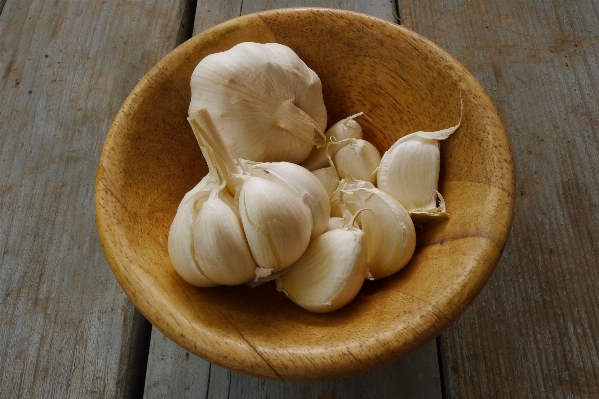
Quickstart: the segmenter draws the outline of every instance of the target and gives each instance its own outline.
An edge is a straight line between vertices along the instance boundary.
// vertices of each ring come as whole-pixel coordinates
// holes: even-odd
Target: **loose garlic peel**
[[[377,172],[381,159],[380,153],[372,144],[365,140],[359,139],[346,139],[347,144],[340,149],[338,151],[333,158],[334,163],[340,178],[345,178],[346,175],[351,175],[356,179],[367,181],[375,185],[377,178]]]
[[[321,313],[334,311],[346,305],[356,296],[368,275],[367,268],[367,256],[364,232],[353,226],[353,218],[350,225],[345,228],[332,230],[325,233],[312,240],[305,252],[287,271],[277,279],[278,287],[294,302],[306,310]]]
[[[237,45],[227,51],[206,56],[194,69],[191,79],[191,90],[192,94],[189,110],[190,117],[196,110],[205,108],[209,111],[226,145],[236,157],[257,161],[285,161],[300,163],[309,155],[314,145],[321,146],[325,144],[324,132],[327,122],[327,114],[323,99],[320,79],[289,47],[274,43],[265,44],[246,42]]]
[[[314,148],[306,160],[303,161],[301,165],[311,171],[326,167],[329,157],[334,157],[338,150],[349,143],[343,140],[351,138],[363,139],[363,132],[359,123],[354,119],[364,114],[359,112],[344,119],[336,123],[325,132],[326,147]]]
[[[339,195],[341,190],[350,190],[360,188],[376,188],[373,184],[367,181],[358,180],[354,179],[351,175],[347,175],[344,179],[340,180],[339,184],[337,189],[329,199],[331,207],[331,217],[344,217],[339,201]]]
[[[448,217],[445,207],[445,203],[437,190],[440,167],[440,159],[439,140],[444,140],[456,131],[459,127],[460,123],[452,127],[434,132],[417,132],[407,135],[395,142],[383,156],[378,169],[377,182],[377,187],[397,199],[408,211],[415,221],[424,222],[435,219]],[[437,206],[437,198],[441,200]]]
[[[403,268],[412,257],[416,243],[416,234],[414,226],[409,214],[401,204],[391,196],[376,188],[359,188],[348,190],[341,190],[339,201],[350,213],[354,213],[363,208],[368,208],[371,212],[362,212],[357,220],[360,227],[364,232],[368,256],[368,269],[374,279],[379,279],[390,276]]]

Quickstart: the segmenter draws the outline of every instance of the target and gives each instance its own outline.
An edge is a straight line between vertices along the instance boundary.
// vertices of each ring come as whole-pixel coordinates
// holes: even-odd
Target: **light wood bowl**
[[[430,41],[400,26],[359,13],[328,9],[285,9],[252,14],[223,23],[187,41],[161,60],[137,85],[116,116],[103,147],[97,175],[95,204],[98,230],[110,266],[124,291],[154,326],[185,349],[213,363],[253,376],[286,380],[314,380],[338,378],[365,372],[400,358],[438,336],[468,307],[492,274],[505,245],[512,221],[514,200],[514,168],[508,138],[494,105],[478,82],[462,65]],[[282,43],[292,48],[321,77],[330,124],[362,110],[369,118],[360,118],[366,137],[383,153],[396,139],[417,130],[432,131],[455,125],[460,116],[460,95],[465,108],[460,129],[440,145],[442,156],[440,190],[446,201],[450,219],[427,225],[419,235],[415,256],[402,272],[381,281],[367,281],[354,301],[340,310],[327,314],[310,313],[295,305],[269,283],[254,289],[244,286],[199,289],[186,283],[175,273],[167,253],[168,232],[180,200],[208,171],[186,119],[190,95],[189,81],[193,69],[205,55],[226,50],[243,41]]]

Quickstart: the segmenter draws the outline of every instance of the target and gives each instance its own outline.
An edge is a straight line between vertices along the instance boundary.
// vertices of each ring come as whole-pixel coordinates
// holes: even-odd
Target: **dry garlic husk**
[[[194,222],[198,212],[198,208],[208,199],[212,190],[217,189],[220,184],[213,175],[208,174],[191,190],[184,196],[178,208],[170,229],[168,239],[168,253],[174,268],[179,275],[187,282],[193,285],[201,287],[209,287],[217,285],[214,281],[208,278],[201,270],[194,256]]]
[[[362,212],[358,218],[358,224],[363,231],[366,240],[368,256],[368,269],[374,280],[390,276],[403,268],[412,257],[416,242],[416,234],[414,226],[409,214],[401,204],[391,196],[376,188],[359,188],[348,190],[341,190],[339,202],[351,213],[356,213],[359,209],[368,208],[370,212]]]
[[[377,178],[377,169],[381,160],[380,152],[372,144],[365,140],[359,139],[347,139],[348,143],[337,152],[333,158],[334,163],[340,178],[345,178],[346,175],[351,175],[356,179],[367,181],[375,185]]]
[[[351,190],[361,188],[376,188],[373,184],[367,181],[359,180],[354,179],[351,175],[347,175],[344,179],[340,180],[338,187],[334,194],[329,198],[331,207],[331,217],[344,217],[339,201],[339,195],[341,190]]]
[[[302,162],[302,166],[312,171],[325,167],[329,163],[327,155],[332,157],[344,146],[349,143],[343,140],[351,138],[362,139],[363,135],[362,129],[359,123],[353,119],[364,114],[361,112],[337,122],[326,131],[325,134],[327,145],[319,148],[313,148],[309,156]]]
[[[323,233],[327,225],[330,214],[330,207],[329,196],[325,188],[316,176],[306,169],[296,164],[285,162],[269,162],[267,163],[256,163],[251,168],[251,174],[255,176],[263,177],[280,185],[285,186],[292,191],[296,193],[297,197],[308,207],[311,213],[312,223],[311,238]]]
[[[199,267],[205,276],[216,283],[224,285],[235,285],[245,283],[253,279],[257,265],[254,260],[244,234],[238,210],[233,203],[233,199],[224,190],[224,183],[219,188],[212,190],[210,196],[201,206],[194,222],[194,253]]]
[[[445,203],[438,190],[438,183],[440,167],[440,159],[439,140],[444,140],[457,130],[460,125],[459,123],[452,127],[434,132],[417,132],[404,136],[392,145],[384,154],[379,165],[377,176],[377,187],[397,199],[408,211],[414,221],[423,222],[447,217]],[[437,206],[437,197],[440,201]]]
[[[325,143],[324,132],[327,122],[327,114],[323,99],[320,79],[289,47],[274,43],[263,44],[247,42],[236,45],[227,51],[206,56],[196,67],[191,78],[192,95],[189,110],[189,116],[196,110],[205,108],[209,111],[227,146],[236,157],[256,161],[285,161],[300,163],[308,156],[315,144],[322,147]]]
[[[302,202],[302,196],[289,187],[298,187],[315,186],[326,196],[320,183],[306,170],[302,174],[313,181],[309,184],[297,182],[302,179],[291,172],[285,166],[277,167],[272,164],[265,166],[261,172],[274,180],[250,175],[252,169],[263,164],[248,162],[243,162],[234,157],[224,143],[207,110],[201,109],[192,114],[189,120],[198,142],[206,148],[207,162],[212,163],[220,181],[228,187],[228,191],[234,198],[234,202],[238,203],[240,218],[250,251],[258,267],[255,271],[256,279],[262,279],[289,266],[299,258],[308,245],[312,230],[312,214],[309,207]],[[282,180],[288,176],[287,182]],[[299,165],[294,167],[302,169]]]
[[[350,225],[344,228],[329,231],[313,239],[301,258],[291,266],[287,272],[277,278],[278,287],[295,303],[307,310],[320,313],[331,312],[344,306],[356,296],[367,276],[367,255],[364,234],[361,230],[353,226],[353,217]]]

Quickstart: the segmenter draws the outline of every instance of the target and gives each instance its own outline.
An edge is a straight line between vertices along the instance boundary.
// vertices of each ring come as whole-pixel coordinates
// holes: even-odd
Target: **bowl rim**
[[[242,366],[236,367],[221,361],[219,353],[205,348],[198,348],[197,343],[189,337],[183,337],[173,332],[172,327],[165,318],[156,318],[149,310],[149,306],[135,291],[134,280],[138,280],[138,276],[129,275],[123,271],[118,255],[122,249],[120,245],[115,244],[107,233],[110,216],[104,212],[98,191],[104,190],[103,181],[106,171],[104,167],[107,161],[117,127],[126,116],[123,111],[134,105],[138,93],[151,82],[151,77],[158,73],[176,55],[192,52],[197,45],[219,30],[228,29],[257,17],[278,14],[287,14],[320,12],[331,13],[344,16],[351,15],[365,20],[369,20],[392,27],[409,36],[422,42],[449,61],[461,66],[461,63],[435,43],[401,25],[360,12],[324,7],[294,7],[292,8],[280,8],[253,13],[234,18],[214,26],[194,36],[171,51],[149,70],[145,76],[138,82],[121,106],[109,130],[102,148],[96,175],[95,196],[95,214],[100,240],[110,267],[122,288],[137,308],[156,328],[185,349],[207,360],[242,373],[271,379],[292,380],[317,380],[323,378],[317,374],[309,375],[315,370],[307,370],[304,375],[287,375],[275,365],[268,364],[274,373],[268,374],[259,374],[250,366]],[[471,297],[461,303],[453,318],[448,319],[428,330],[400,352],[395,352],[382,361],[375,356],[376,363],[369,359],[360,359],[361,365],[338,375],[343,376],[358,374],[398,359],[433,339],[454,322],[468,307],[486,283],[497,264],[496,261]],[[512,223],[514,211],[514,197],[512,193],[507,204],[509,217],[499,254],[503,251]],[[465,67],[464,73],[470,75],[472,81],[477,83],[481,92],[489,103],[494,104],[484,89]],[[507,139],[508,147],[509,139],[502,124],[500,128]],[[212,339],[211,334],[202,335],[202,339]],[[515,185],[515,176],[512,169],[511,181]],[[509,148],[510,157],[512,153]],[[511,162],[513,166],[513,156]]]

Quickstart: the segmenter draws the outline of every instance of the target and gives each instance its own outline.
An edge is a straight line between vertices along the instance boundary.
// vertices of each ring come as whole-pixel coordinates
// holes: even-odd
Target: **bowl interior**
[[[434,338],[464,311],[490,277],[505,245],[513,214],[514,174],[509,142],[497,112],[484,90],[465,68],[433,43],[397,25],[358,13],[324,9],[284,9],[249,15],[221,24],[189,40],[164,58],[138,84],[117,115],[107,137],[99,165],[96,189],[96,215],[100,236],[112,270],[126,293],[152,324],[184,348],[212,362],[246,374],[283,380],[310,380],[336,378],[364,372],[397,359]],[[193,68],[207,54],[223,51],[242,41],[277,42],[291,47],[321,78],[330,124],[362,110],[368,117],[360,119],[366,137],[383,153],[395,140],[416,130],[432,131],[455,125],[460,117],[460,97],[464,106],[460,129],[441,144],[442,159],[440,185],[451,218],[425,227],[419,234],[416,252],[406,269],[382,281],[367,281],[354,302],[331,314],[312,314],[293,304],[270,283],[253,289],[243,286],[200,289],[185,283],[172,268],[167,251],[168,231],[180,200],[208,171],[186,118],[190,96],[189,81]]]

